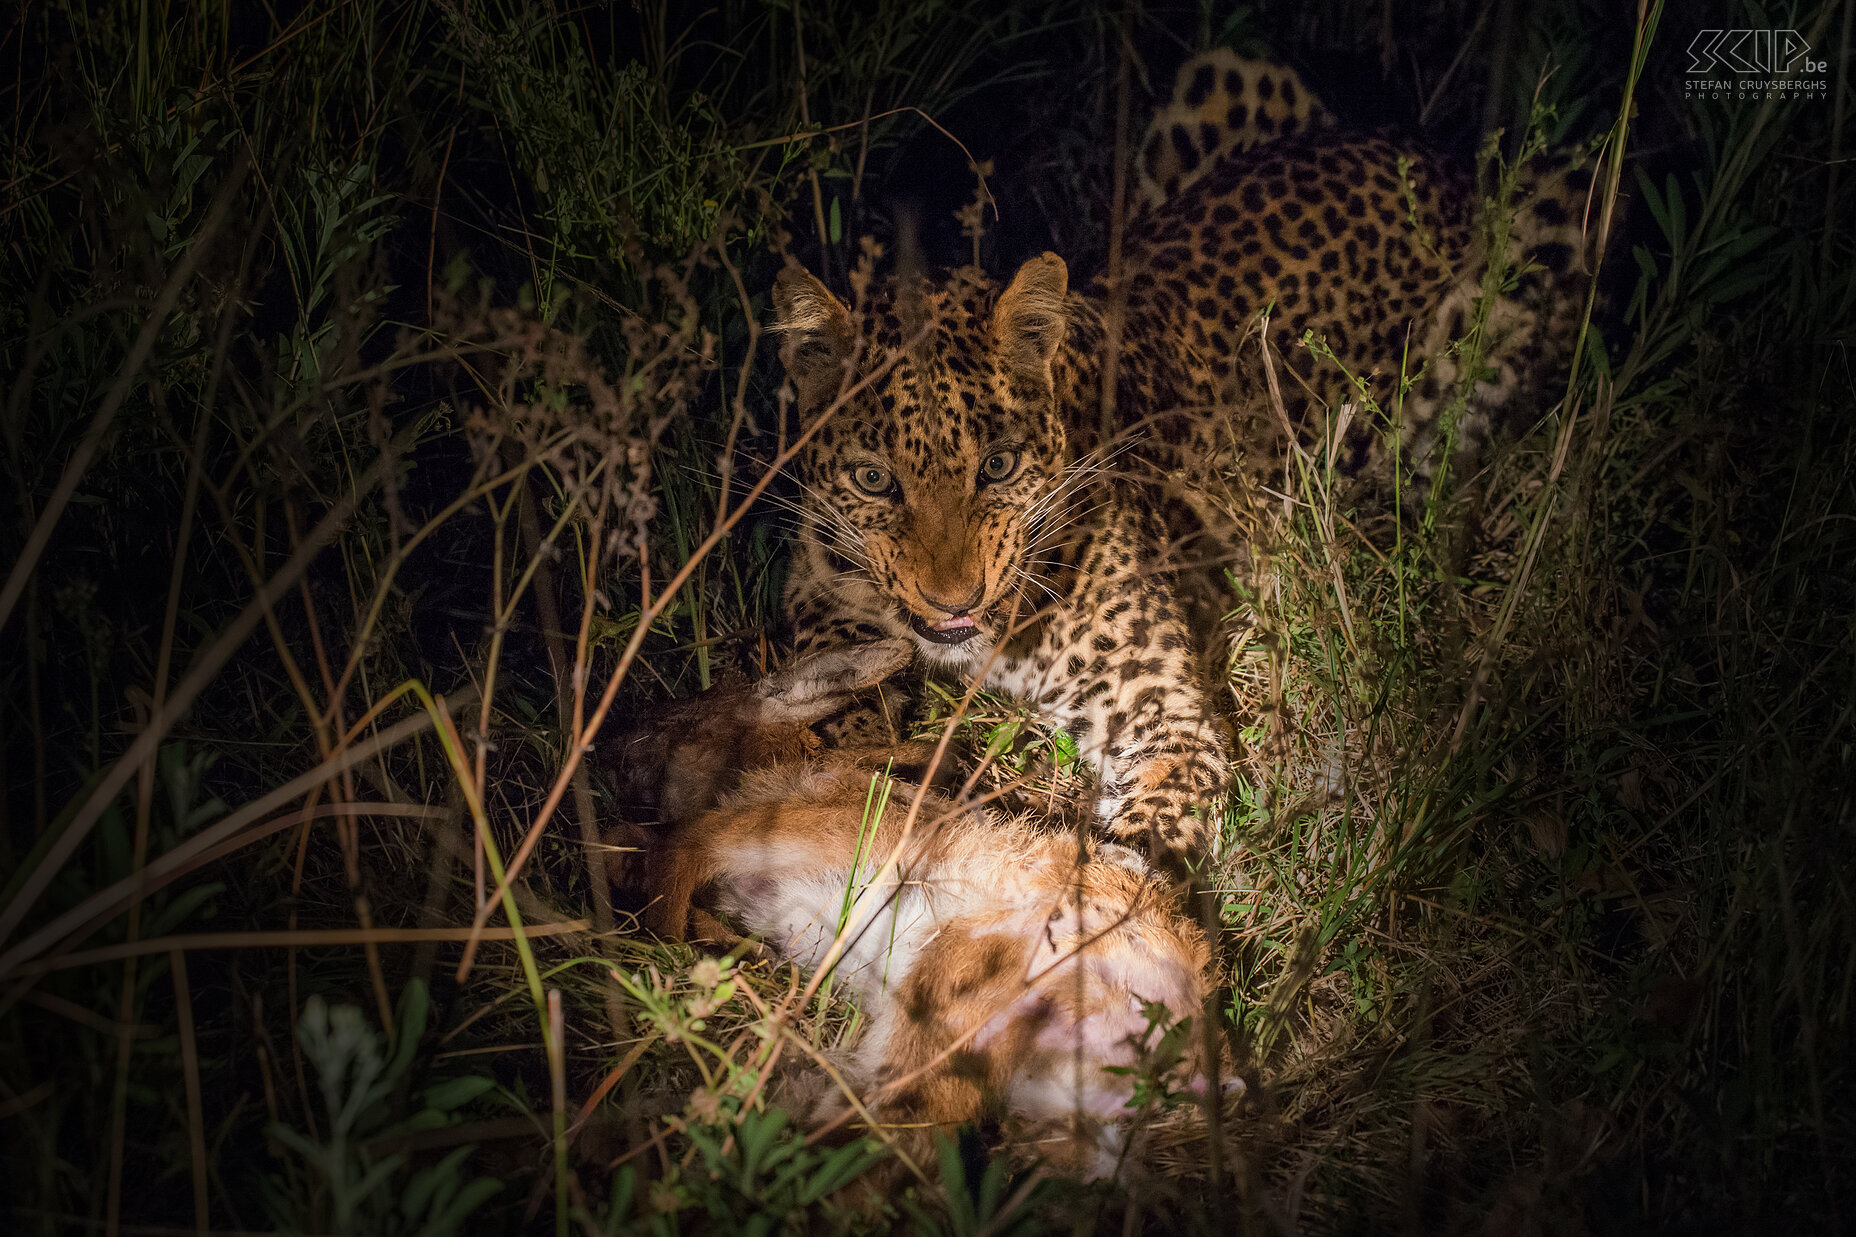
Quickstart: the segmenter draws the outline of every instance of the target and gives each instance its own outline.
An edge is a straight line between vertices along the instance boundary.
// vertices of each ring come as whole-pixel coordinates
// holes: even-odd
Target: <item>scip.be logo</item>
[[[1827,70],[1827,62],[1809,60],[1809,45],[1795,29],[1706,29],[1699,31],[1687,49],[1690,57],[1688,74],[1708,74],[1718,68],[1740,74],[1760,74],[1821,73]]]

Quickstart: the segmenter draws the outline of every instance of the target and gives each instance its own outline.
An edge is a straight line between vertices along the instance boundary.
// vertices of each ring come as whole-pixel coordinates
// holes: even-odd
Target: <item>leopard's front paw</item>
[[[1152,754],[1128,764],[1119,779],[1105,780],[1102,813],[1104,831],[1118,841],[1141,847],[1156,865],[1175,871],[1205,871],[1214,859],[1220,836],[1217,823],[1226,773],[1219,752],[1188,747]]]
[[[1099,807],[1105,832],[1116,841],[1142,850],[1156,866],[1198,869],[1212,858],[1218,837],[1209,796],[1204,801],[1165,791],[1141,793],[1125,798],[1105,796]]]

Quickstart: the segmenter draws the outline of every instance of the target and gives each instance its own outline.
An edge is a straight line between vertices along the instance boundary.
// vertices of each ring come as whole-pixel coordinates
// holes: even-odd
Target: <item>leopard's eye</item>
[[[986,482],[999,482],[1008,478],[1015,472],[1018,462],[1018,453],[1014,451],[1000,451],[989,456],[984,462],[981,469],[981,479]]]
[[[893,480],[889,471],[878,466],[866,464],[857,466],[852,469],[852,478],[855,485],[866,494],[873,496],[882,496],[890,492],[893,487]]]

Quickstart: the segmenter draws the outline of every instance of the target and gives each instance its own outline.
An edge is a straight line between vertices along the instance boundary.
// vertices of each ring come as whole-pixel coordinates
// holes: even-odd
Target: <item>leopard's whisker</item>
[[[814,529],[827,546],[844,557],[865,568],[873,566],[862,544],[862,537],[853,531],[827,523],[814,522]]]
[[[846,552],[846,556],[853,558],[866,566],[870,566],[867,554],[862,547],[863,535],[850,521],[846,515],[813,487],[798,481],[799,488],[816,500],[810,504],[794,504],[793,508],[803,515],[812,517],[822,533],[828,533],[835,544]]]
[[[1062,598],[1049,584],[1025,569],[1015,565],[1014,569],[1021,578],[1043,590],[1053,603],[1061,604]]]
[[[1112,505],[1111,500],[1104,500],[1077,511],[1065,513],[1065,519],[1041,521],[1032,531],[1027,548],[1031,553],[1053,548],[1064,533],[1090,515]]]
[[[1026,509],[1025,517],[1028,521],[1039,519],[1093,478],[1108,472],[1105,462],[1099,462],[1090,457],[1084,458],[1058,474],[1043,492],[1036,497]]]

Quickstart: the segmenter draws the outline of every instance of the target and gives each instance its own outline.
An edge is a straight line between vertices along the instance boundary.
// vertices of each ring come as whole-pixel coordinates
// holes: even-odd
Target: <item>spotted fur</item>
[[[1141,201],[1150,209],[1172,199],[1233,151],[1246,150],[1261,143],[1333,127],[1336,122],[1332,114],[1292,68],[1264,61],[1241,58],[1227,48],[1217,48],[1188,59],[1178,71],[1171,101],[1153,117],[1141,146],[1137,167]]]
[[[1103,435],[1102,374],[1111,339],[1102,285],[1075,294],[1056,254],[1030,259],[1003,290],[977,271],[877,288],[855,314],[811,275],[789,267],[773,293],[787,368],[804,419],[823,423],[797,466],[805,512],[786,608],[801,650],[908,635],[931,664],[1023,697],[1070,732],[1101,772],[1104,829],[1161,857],[1202,858],[1216,836],[1209,817],[1225,783],[1226,747],[1200,681],[1168,537],[1208,516],[1207,482],[1275,452],[1273,401],[1262,398],[1257,323],[1266,307],[1285,411],[1301,432],[1353,391],[1333,365],[1318,366],[1298,341],[1311,331],[1391,409],[1402,404],[1407,452],[1426,439],[1455,377],[1447,347],[1474,308],[1487,264],[1471,175],[1420,145],[1387,136],[1310,133],[1230,151],[1164,202],[1135,216],[1125,241],[1125,300],[1112,423]],[[1583,185],[1575,172],[1537,176],[1508,249],[1521,277],[1490,314],[1494,349],[1482,412],[1564,357],[1575,317]],[[1372,469],[1380,434],[1357,417],[1350,466]],[[1391,387],[1405,356],[1419,386],[1399,402]]]

